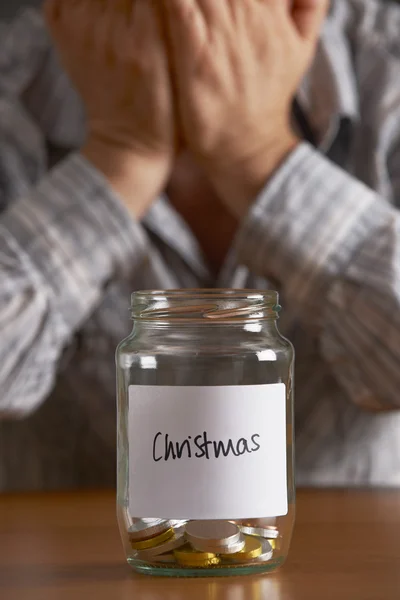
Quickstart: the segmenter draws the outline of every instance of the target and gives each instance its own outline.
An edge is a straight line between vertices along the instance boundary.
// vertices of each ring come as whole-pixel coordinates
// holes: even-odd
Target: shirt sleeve
[[[387,410],[399,408],[400,364],[400,213],[384,199],[354,178],[337,167],[307,143],[301,143],[267,185],[251,208],[238,236],[237,247],[240,261],[256,273],[279,282],[290,310],[319,339],[321,351],[341,385],[354,402],[366,409]]]
[[[57,362],[66,344],[93,311],[100,301],[107,282],[128,267],[130,275],[138,270],[146,256],[148,241],[143,227],[134,220],[100,175],[81,154],[74,154],[47,175],[34,190],[14,202],[0,217],[0,417],[18,417],[28,415],[46,398],[53,386],[57,368]]]

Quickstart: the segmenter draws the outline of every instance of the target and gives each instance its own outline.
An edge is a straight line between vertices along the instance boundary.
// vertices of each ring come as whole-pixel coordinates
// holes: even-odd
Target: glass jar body
[[[117,349],[118,426],[117,505],[119,526],[128,562],[136,571],[153,575],[184,576],[206,576],[247,574],[274,570],[284,562],[288,552],[294,523],[295,503],[293,427],[293,372],[294,352],[291,344],[280,335],[274,319],[219,323],[147,321],[138,319],[131,334]],[[276,515],[267,496],[274,496],[275,474],[269,482],[263,467],[261,452],[251,454],[261,446],[262,437],[253,421],[252,430],[244,424],[254,399],[262,407],[264,394],[274,412],[274,399],[267,394],[279,388],[282,398],[285,453],[278,449],[280,470],[277,476],[284,488],[286,507]],[[237,541],[236,552],[220,544],[229,544],[223,539],[213,540],[214,548],[188,539],[189,522],[222,526],[231,523],[238,527],[244,547]],[[273,421],[260,424],[260,430],[267,432],[269,469],[274,468]],[[202,419],[207,410],[214,434],[204,443],[207,428]],[[252,475],[248,498],[245,483],[250,472],[257,458],[257,475]],[[253,538],[257,541],[253,550],[246,547]],[[141,452],[146,450],[147,469]],[[141,506],[141,514],[135,514],[135,506]],[[170,435],[176,424],[178,434]],[[150,506],[159,506],[157,515]],[[237,494],[232,492],[232,485],[237,485]],[[263,542],[262,551],[256,545]],[[235,496],[240,495],[240,506]]]

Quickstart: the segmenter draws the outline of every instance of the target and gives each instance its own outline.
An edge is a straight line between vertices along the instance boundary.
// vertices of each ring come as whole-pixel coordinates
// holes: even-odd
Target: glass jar
[[[284,562],[288,552],[294,521],[295,491],[293,469],[293,346],[277,330],[278,293],[271,291],[227,290],[175,290],[134,293],[132,297],[133,332],[118,347],[116,359],[118,388],[118,468],[117,499],[119,527],[129,563],[136,571],[153,575],[184,576],[206,576],[248,574],[274,570]]]

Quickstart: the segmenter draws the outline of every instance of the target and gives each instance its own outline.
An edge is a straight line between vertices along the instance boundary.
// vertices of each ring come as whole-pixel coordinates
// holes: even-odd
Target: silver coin
[[[167,521],[160,519],[135,519],[132,526],[128,530],[128,535],[131,541],[135,540],[138,541],[157,536],[161,534],[165,531],[170,527]]]
[[[196,550],[208,552],[224,552],[225,549],[241,541],[242,537],[238,526],[232,522],[220,520],[201,520],[197,521],[190,521],[186,526],[186,535],[187,539]]]
[[[173,551],[177,549],[186,544],[185,531],[184,525],[182,528],[176,529],[174,535],[165,542],[157,546],[153,547],[140,551],[139,550],[138,557],[141,559],[146,560],[150,560],[159,555],[168,553]]]
[[[171,518],[168,522],[170,527],[174,528],[178,528],[184,526],[189,521],[187,520],[171,520]]]
[[[242,534],[238,541],[230,544],[221,548],[221,546],[215,546],[213,550],[208,551],[217,553],[224,554],[224,555],[235,554],[243,550],[246,543],[245,538]],[[212,545],[209,545],[208,548],[212,548]]]
[[[151,525],[158,522],[162,521],[166,521],[166,519],[156,518],[131,518],[132,527],[134,528],[137,524],[139,528],[140,527],[144,524]]]
[[[272,559],[273,555],[273,550],[271,545],[268,540],[264,539],[262,541],[262,553],[258,557],[246,561],[246,564],[250,564],[261,563],[266,562]]]
[[[141,522],[149,524],[151,524],[153,523],[161,520],[166,521],[166,519],[162,519],[153,517],[154,518],[148,518],[136,519],[133,521],[137,522]]]
[[[248,535],[253,535],[269,539],[277,539],[279,536],[279,532],[277,529],[269,527],[258,527],[240,526],[241,532]]]
[[[150,525],[156,522],[162,521],[168,523],[168,526],[172,528],[184,526],[188,521],[189,520],[186,520],[170,519],[152,518],[144,518],[140,519],[133,519],[132,522],[133,526],[136,522],[141,522],[146,523]]]

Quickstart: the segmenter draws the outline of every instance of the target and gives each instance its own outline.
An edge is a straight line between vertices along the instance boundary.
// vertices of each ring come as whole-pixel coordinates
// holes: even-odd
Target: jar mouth
[[[197,321],[204,323],[241,322],[277,318],[280,310],[278,292],[270,290],[219,289],[173,289],[164,290],[137,291],[132,294],[131,304],[132,316],[134,320],[150,321],[181,322],[190,323]]]

